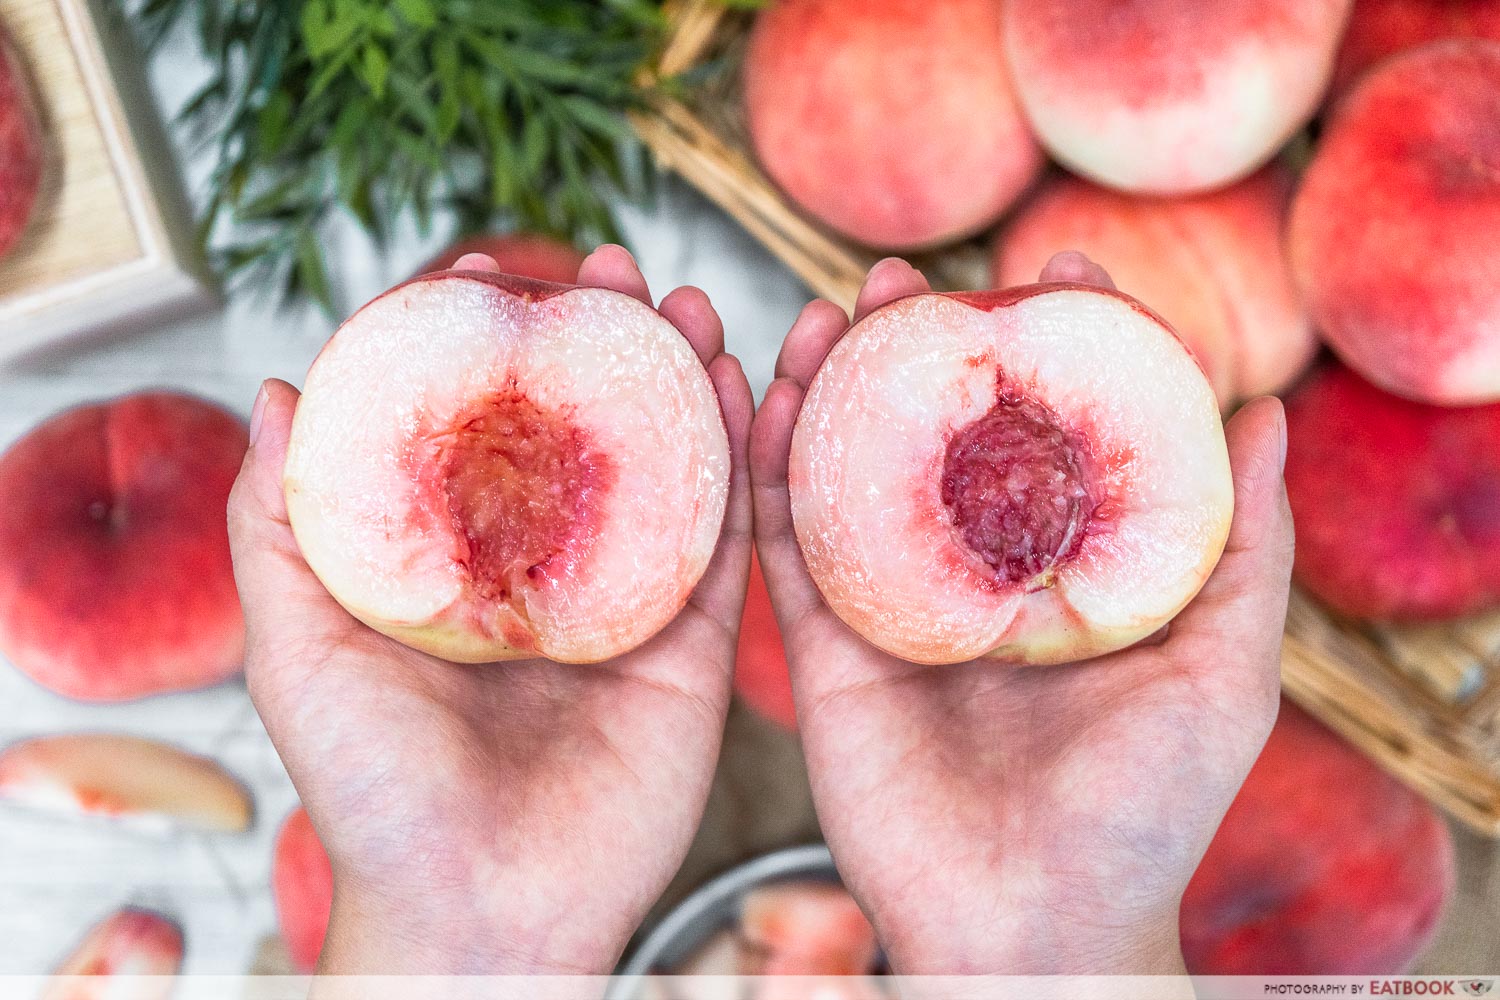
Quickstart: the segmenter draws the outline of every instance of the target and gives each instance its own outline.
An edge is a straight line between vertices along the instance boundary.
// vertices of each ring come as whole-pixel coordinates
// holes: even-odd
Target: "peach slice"
[[[1395,56],[1367,74],[1336,107],[1293,202],[1290,233],[1293,266],[1317,325],[1339,358],[1383,389],[1417,400],[1448,405],[1472,404],[1500,399],[1500,253],[1495,252],[1495,233],[1500,232],[1500,43],[1467,40],[1441,42]]]
[[[741,903],[741,932],[747,946],[756,957],[755,974],[771,976],[863,975],[872,972],[876,964],[878,948],[872,927],[848,891],[839,885],[818,882],[789,882],[764,885],[747,894]]]
[[[1280,716],[1262,753],[1224,819],[1183,898],[1180,923],[1183,952],[1191,974],[1223,976],[1396,974],[1406,970],[1430,941],[1455,883],[1453,844],[1446,824],[1430,805],[1293,704],[1283,700]]]
[[[1287,489],[1297,526],[1296,577],[1301,585],[1337,611],[1357,618],[1406,621],[1443,620],[1500,604],[1500,404],[1466,408],[1435,407],[1388,395],[1340,365],[1325,368],[1288,399]]]
[[[183,938],[180,928],[165,916],[147,910],[126,906],[92,928],[70,956],[61,963],[41,994],[41,1000],[165,1000],[172,993],[173,979],[179,971],[183,955]]]
[[[745,112],[754,150],[767,173],[805,211],[848,237],[872,246],[904,250],[943,243],[977,232],[995,221],[1043,166],[1041,152],[1019,112],[1005,61],[998,0],[779,0],[758,14],[743,65]]]
[[[995,244],[996,283],[1003,288],[1033,280],[1054,253],[1070,249],[1081,251],[1108,271],[1120,289],[1154,305],[1188,344],[1204,367],[1222,404],[1227,408],[1244,399],[1284,389],[1311,362],[1318,343],[1294,283],[1283,247],[1283,227],[1292,186],[1288,172],[1272,167],[1222,191],[1174,200],[1125,195],[1064,175],[1052,180],[1012,218]]]
[[[502,272],[543,281],[570,284],[576,280],[584,255],[574,246],[549,237],[526,233],[503,235],[481,234],[464,237],[439,253],[417,270],[418,275],[449,269],[462,257],[468,254],[484,254],[494,259]]]
[[[1241,0],[1231,3],[1187,4],[1174,0],[1009,0],[1005,5],[1005,34],[1019,100],[1045,147],[1068,167],[1108,186],[1128,191],[1174,194],[1212,189],[1243,177],[1265,163],[1313,115],[1325,91],[1351,0]]]
[[[311,973],[316,968],[328,927],[333,895],[333,879],[329,859],[305,810],[299,807],[289,814],[275,841],[271,882],[280,931],[293,964],[300,972]]]
[[[131,736],[103,734],[74,734],[39,737],[15,743],[0,753],[0,800],[51,813],[115,817],[145,829],[158,830],[175,826],[218,832],[241,832],[249,828],[252,808],[246,788],[214,761],[159,742]]]
[[[145,392],[65,411],[37,427],[0,456],[0,652],[41,685],[72,698],[89,701],[117,701],[222,682],[239,671],[244,647],[244,624],[232,573],[224,508],[248,443],[242,420],[211,403],[172,392]]]
[[[872,311],[834,346],[812,380],[793,433],[789,472],[793,521],[809,570],[831,608],[868,641],[907,660],[940,665],[985,656],[1018,663],[1068,662],[1121,648],[1155,631],[1190,601],[1214,567],[1227,538],[1234,503],[1226,445],[1212,389],[1189,351],[1161,319],[1126,294],[1088,286],[1051,282],[1002,291],[913,295]]]
[[[797,723],[784,645],[757,557],[752,556],[751,570],[736,653],[734,683],[737,694],[758,714],[786,730],[796,731]]]
[[[652,637],[680,611],[712,556],[724,512],[730,471],[727,435],[711,380],[685,337],[656,311],[624,293],[473,272],[448,271],[416,278],[368,303],[340,327],[311,368],[293,425],[284,478],[290,521],[306,561],[338,602],[366,624],[416,648],[454,661],[479,662],[540,655],[563,662],[596,662],[626,651]]]
[[[1339,51],[1332,90],[1336,94],[1342,93],[1362,73],[1388,56],[1435,41],[1448,38],[1475,37],[1500,41],[1500,5],[1493,0],[1354,0],[1353,10]]]
[[[32,218],[41,187],[44,150],[41,128],[35,110],[35,102],[24,77],[20,61],[4,32],[0,29],[0,259],[17,245]]]

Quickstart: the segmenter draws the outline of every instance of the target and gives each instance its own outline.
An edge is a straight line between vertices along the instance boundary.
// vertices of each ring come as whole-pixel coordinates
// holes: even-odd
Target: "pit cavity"
[[[946,447],[941,480],[941,496],[958,540],[1003,582],[1022,585],[1029,591],[1051,586],[1059,567],[1077,553],[1087,535],[1098,502],[1088,438],[1065,427],[1048,407],[1017,392],[1001,390],[994,406],[985,414],[957,430]]]
[[[460,559],[478,596],[507,602],[526,581],[537,581],[555,563],[581,552],[594,533],[602,495],[612,478],[610,464],[567,413],[541,405],[516,388],[494,394],[461,414],[441,441],[440,483],[461,549]]]

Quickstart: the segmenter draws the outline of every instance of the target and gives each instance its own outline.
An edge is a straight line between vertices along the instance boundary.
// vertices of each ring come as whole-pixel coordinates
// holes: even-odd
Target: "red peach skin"
[[[165,1000],[173,991],[173,978],[179,972],[183,954],[183,936],[177,925],[162,915],[143,909],[128,907],[118,911],[94,927],[72,953],[57,968],[52,979],[43,989],[40,1000]]]
[[[1397,395],[1447,406],[1500,400],[1500,254],[1495,251],[1495,233],[1500,231],[1500,43],[1470,40],[1442,42],[1395,56],[1365,76],[1336,107],[1293,202],[1290,233],[1293,267],[1317,326],[1340,358],[1370,381]]]
[[[1466,408],[1439,407],[1411,402],[1381,391],[1342,366],[1331,365],[1287,399],[1289,450],[1285,477],[1297,525],[1296,580],[1336,611],[1356,618],[1401,621],[1444,620],[1500,604],[1500,404]]]
[[[272,888],[281,934],[294,965],[300,972],[311,973],[316,968],[326,934],[332,905],[333,878],[329,859],[305,810],[299,807],[287,817],[276,839],[272,873]]]
[[[0,800],[38,810],[69,815],[90,815],[120,819],[136,827],[157,829],[179,827],[218,832],[240,832],[249,828],[253,808],[247,790],[215,761],[154,741],[126,735],[77,734],[39,737],[13,744],[0,753]]]
[[[752,557],[749,583],[740,631],[735,664],[735,690],[738,696],[760,715],[789,732],[796,730],[796,719],[784,646],[757,558]]]
[[[219,683],[239,672],[244,646],[243,619],[233,579],[224,509],[248,439],[241,419],[209,402],[172,392],[154,390],[68,410],[43,423],[0,456],[0,652],[40,685],[83,701],[118,701]]]
[[[1246,399],[1286,388],[1311,362],[1318,342],[1294,284],[1284,247],[1284,230],[1292,179],[1287,171],[1274,166],[1222,191],[1175,199],[1130,196],[1063,175],[1050,180],[1007,224],[996,242],[994,272],[1000,288],[1031,281],[1055,253],[1072,247],[1106,268],[1119,288],[1158,310],[1190,347],[1206,371],[1222,406],[1227,409]]]
[[[1068,167],[1108,186],[1128,191],[1175,194],[1212,189],[1242,178],[1266,162],[1312,115],[1322,99],[1351,0],[1244,0],[1229,3],[1187,4],[1174,0],[1010,0],[1005,5],[1005,36],[1020,102],[1045,147]]]
[[[44,149],[41,128],[18,55],[0,28],[0,259],[4,258],[18,243],[33,215],[41,186]]]
[[[1284,701],[1278,722],[1184,894],[1181,917],[1182,944],[1189,972],[1198,976],[1320,976],[1397,974],[1406,971],[1431,939],[1455,883],[1453,848],[1447,826],[1429,804],[1291,703]]]
[[[1042,156],[1015,102],[1002,44],[999,2],[992,0],[778,0],[758,15],[743,65],[747,125],[757,156],[769,175],[807,213],[850,238],[874,247],[908,249],[944,243],[979,231],[998,218],[1042,167]]]
[[[1334,95],[1342,94],[1360,75],[1385,58],[1403,51],[1446,38],[1474,37],[1500,41],[1500,5],[1491,0],[1354,0],[1353,10],[1339,51],[1332,88]]]
[[[755,971],[760,975],[825,976],[862,975],[872,972],[877,960],[877,946],[873,929],[852,896],[840,885],[812,882],[794,882],[762,886],[746,896],[741,907],[741,931],[749,947],[758,960]]]
[[[436,255],[417,270],[417,276],[454,267],[456,261],[469,254],[481,254],[493,259],[503,273],[517,275],[542,281],[570,284],[576,280],[584,255],[572,245],[549,237],[526,233],[515,233],[504,235],[472,235],[461,239]]]

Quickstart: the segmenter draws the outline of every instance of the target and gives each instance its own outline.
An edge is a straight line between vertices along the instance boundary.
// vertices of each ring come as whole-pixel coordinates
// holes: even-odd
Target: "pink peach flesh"
[[[456,661],[478,662],[540,655],[565,662],[596,662],[635,647],[659,631],[683,606],[714,551],[727,496],[729,465],[727,437],[711,381],[687,340],[653,309],[622,293],[450,270],[414,279],[367,304],[341,327],[313,365],[295,418],[284,476],[291,525],[307,562],[337,600],[368,625],[419,649]]]
[[[1078,285],[1049,283],[1000,292],[915,295],[884,306],[857,323],[831,350],[810,385],[794,431],[789,474],[795,529],[810,571],[827,602],[849,626],[881,649],[920,663],[950,663],[985,655],[1022,664],[1071,661],[1117,649],[1157,630],[1196,594],[1223,550],[1234,505],[1226,449],[1213,392],[1190,353],[1158,317],[1124,294]]]
[[[214,761],[159,742],[132,736],[88,733],[45,736],[15,743],[0,752],[0,800],[40,811],[69,815],[110,817],[141,829],[160,831],[178,827],[233,833],[249,829],[252,805],[245,787]]]

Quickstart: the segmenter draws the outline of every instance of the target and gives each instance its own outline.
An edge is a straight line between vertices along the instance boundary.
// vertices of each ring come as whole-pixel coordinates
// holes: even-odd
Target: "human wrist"
[[[587,938],[569,929],[550,932],[539,922],[514,924],[481,914],[471,900],[459,903],[433,896],[400,899],[368,887],[336,882],[332,912],[318,971],[322,975],[551,976],[604,976],[610,972],[624,945]]]
[[[1088,923],[1048,916],[1009,916],[987,929],[982,938],[974,931],[953,933],[949,928],[901,927],[883,931],[887,957],[895,974],[915,976],[974,975],[1028,976],[1082,975],[1087,976],[1186,976],[1186,970],[1181,950],[1177,912],[1140,917],[1121,924]]]

